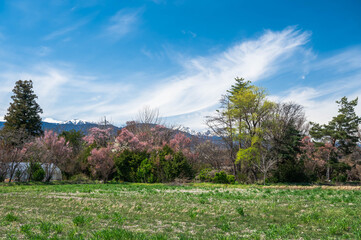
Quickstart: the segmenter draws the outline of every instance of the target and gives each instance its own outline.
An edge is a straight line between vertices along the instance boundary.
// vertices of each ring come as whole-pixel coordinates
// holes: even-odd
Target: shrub
[[[192,167],[185,156],[181,151],[176,152],[168,146],[166,145],[160,150],[154,150],[150,153],[144,151],[140,152],[127,149],[119,153],[115,158],[115,166],[117,170],[118,178],[125,181],[134,182],[146,182],[150,183],[157,182],[169,182],[173,181],[177,178],[193,178],[194,172]]]
[[[213,182],[218,183],[226,183],[224,184],[228,183],[227,174],[223,171],[219,171],[221,172],[215,173],[215,177],[213,178]]]
[[[153,154],[151,159],[155,162],[156,168],[158,181],[163,182],[169,182],[174,181],[175,178],[194,178],[194,172],[186,157],[181,151],[175,152],[169,146],[165,145],[162,150],[157,153],[159,154]]]
[[[210,172],[213,171],[209,168],[205,168],[203,169],[199,172],[198,179],[201,181],[211,181],[212,179],[211,174],[210,176]]]
[[[233,175],[227,175],[227,180],[229,184],[234,184],[235,182],[235,176]]]
[[[138,181],[143,182],[152,183],[156,182],[154,181],[156,180],[154,175],[153,172],[154,167],[151,161],[147,158],[141,162],[141,163],[137,171],[137,175]]]
[[[128,150],[124,150],[124,151],[118,154],[115,158],[115,165],[117,173],[119,179],[130,182],[137,182],[138,180],[138,169],[144,159],[146,159],[150,156],[145,152],[135,152]]]
[[[85,182],[89,182],[90,179],[89,178],[87,175],[80,173],[82,174],[79,174],[72,176],[70,180],[78,183]]]
[[[30,163],[29,170],[29,174],[31,182],[32,181],[43,181],[45,177],[46,174],[44,170],[39,163]]]
[[[221,171],[217,173],[215,173],[215,177],[211,180],[215,183],[232,184],[236,183],[235,182],[235,176],[231,175],[227,175],[226,173],[227,172]]]

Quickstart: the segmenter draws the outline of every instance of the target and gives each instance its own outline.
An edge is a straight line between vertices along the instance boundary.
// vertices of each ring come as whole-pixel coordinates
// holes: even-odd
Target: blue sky
[[[336,100],[344,96],[354,98],[361,95],[361,4],[360,0],[336,1],[252,1],[230,0],[224,1],[198,0],[98,1],[94,0],[72,1],[14,1],[0,1],[0,116],[4,115],[9,105],[12,87],[18,79],[32,79],[39,103],[44,111],[43,117],[57,120],[80,119],[98,122],[104,115],[116,125],[123,125],[125,121],[134,119],[138,111],[145,106],[157,108],[170,124],[179,124],[198,130],[205,129],[204,116],[213,114],[220,98],[233,83],[235,77],[243,77],[267,89],[271,99],[277,101],[293,101],[303,105],[309,120],[324,123],[337,113]],[[357,113],[361,116],[361,107],[357,106]]]

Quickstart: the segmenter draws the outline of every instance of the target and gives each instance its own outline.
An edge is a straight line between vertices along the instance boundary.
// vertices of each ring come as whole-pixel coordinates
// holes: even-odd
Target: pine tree
[[[25,132],[31,136],[38,136],[43,133],[42,128],[40,115],[43,111],[35,100],[37,97],[33,91],[33,84],[31,80],[17,81],[13,90],[14,95],[11,97],[13,101],[8,109],[8,113],[5,115],[4,120],[5,118],[4,130],[14,131],[21,129],[25,130]]]
[[[350,101],[344,96],[340,101],[336,101],[339,106],[338,115],[334,117],[328,124],[321,125],[316,123],[311,122],[312,128],[310,129],[310,133],[313,138],[322,142],[329,141],[333,147],[337,147],[343,155],[347,155],[353,152],[355,146],[359,139],[357,134],[358,132],[358,127],[361,122],[361,118],[357,116],[354,109],[357,105],[358,101],[358,98]]]

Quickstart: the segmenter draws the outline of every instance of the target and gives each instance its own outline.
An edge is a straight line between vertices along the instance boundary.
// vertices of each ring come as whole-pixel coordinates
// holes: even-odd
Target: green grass
[[[184,186],[175,186],[160,184],[94,184],[72,185],[10,185],[0,185],[0,238],[5,239],[242,239],[361,239],[361,194],[360,187],[351,188],[300,186],[274,186],[266,187],[251,185],[234,185],[196,184]]]

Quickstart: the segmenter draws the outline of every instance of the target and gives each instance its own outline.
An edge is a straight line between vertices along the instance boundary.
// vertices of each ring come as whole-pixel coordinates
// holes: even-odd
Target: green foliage
[[[176,178],[194,178],[194,172],[191,165],[188,162],[187,158],[180,151],[175,153],[170,147],[166,145],[158,155],[158,160],[155,154],[152,158],[156,161],[159,161],[159,165],[157,167],[157,171],[159,174],[159,180],[162,182],[168,182],[172,181]]]
[[[87,175],[87,176],[91,176],[91,172],[90,167],[88,163],[88,158],[91,154],[91,152],[95,147],[96,149],[96,143],[91,144],[88,146],[86,146],[83,142],[84,146],[82,149],[74,160],[76,165],[79,165],[79,167],[82,171],[81,172],[79,171],[78,173],[83,173]]]
[[[276,152],[279,156],[279,160],[277,164],[276,168],[273,172],[273,176],[272,180],[275,182],[306,182],[310,181],[310,179],[305,172],[304,162],[300,158],[299,160],[297,155],[301,153],[300,146],[302,137],[299,131],[292,126],[289,126],[286,131],[284,135],[279,139],[275,139],[275,144],[272,150]]]
[[[13,101],[8,109],[8,113],[4,117],[5,120],[4,127],[5,130],[11,130],[24,129],[29,135],[34,136],[38,136],[43,133],[42,128],[41,118],[39,114],[41,114],[42,110],[39,105],[35,101],[37,97],[32,90],[33,84],[31,80],[17,81],[13,90],[14,95],[11,97]]]
[[[227,175],[227,182],[230,184],[235,184],[235,176],[233,175]]]
[[[155,178],[153,171],[154,171],[154,167],[152,162],[147,158],[141,162],[141,163],[137,171],[137,177],[139,181],[147,183],[154,183],[156,179]]]
[[[321,125],[316,123],[311,123],[312,127],[310,130],[310,135],[321,142],[329,141],[333,146],[337,146],[342,154],[347,155],[351,153],[355,147],[358,140],[357,131],[358,133],[358,127],[361,122],[361,118],[357,116],[354,109],[357,105],[358,101],[358,98],[348,101],[346,97],[344,97],[339,101],[335,102],[339,104],[338,115],[334,117],[328,124]]]
[[[88,176],[82,173],[72,176],[70,180],[73,182],[79,183],[83,183],[91,181],[90,180]]]
[[[129,150],[124,150],[124,151],[116,156],[114,160],[116,169],[117,171],[117,177],[122,180],[129,182],[137,182],[138,180],[138,169],[141,164],[143,160],[147,159],[150,156],[145,152],[133,152]],[[144,171],[145,169],[141,170]]]
[[[229,175],[225,173],[227,172],[221,171],[216,173],[215,174],[215,175],[213,179],[211,180],[215,183],[232,184],[236,183],[235,182],[235,176],[233,175]]]
[[[83,144],[83,139],[84,135],[82,131],[77,131],[73,129],[69,131],[64,131],[58,136],[60,137],[64,137],[67,143],[69,143],[70,147],[72,148],[73,152],[75,155],[79,153],[82,148]]]
[[[32,181],[43,181],[45,177],[46,174],[43,168],[42,168],[40,163],[34,162],[36,163],[30,163],[29,165],[29,169],[28,169],[31,182]]]
[[[231,86],[231,89],[227,91],[231,96],[232,96],[243,90],[248,88],[250,86],[251,82],[252,81],[247,81],[243,78],[240,78],[236,77],[235,79],[236,83],[235,84]]]
[[[198,175],[199,180],[207,182],[212,180],[212,178],[210,174],[210,172],[213,170],[209,168],[205,168],[201,170]]]
[[[333,170],[331,176],[332,181],[337,182],[346,182],[347,178],[347,171],[350,170],[351,170],[351,168],[348,164],[341,162],[333,161],[335,162],[331,162],[331,167]]]
[[[177,178],[191,178],[194,176],[194,172],[186,157],[180,152],[175,152],[167,145],[160,150],[151,152],[151,153],[126,150],[118,154],[115,158],[115,164],[117,171],[117,177],[122,180],[130,182],[146,182],[150,183],[159,182],[170,182]]]

